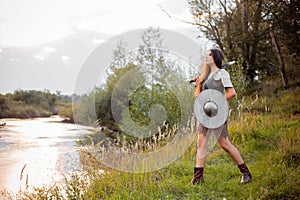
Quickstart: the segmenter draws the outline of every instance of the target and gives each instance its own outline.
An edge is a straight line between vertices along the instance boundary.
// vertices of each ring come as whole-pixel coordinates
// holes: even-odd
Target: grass
[[[291,156],[286,157],[284,148],[288,148],[284,145],[280,145],[280,142],[285,142],[285,137],[278,139],[278,151],[273,147],[269,146],[261,150],[261,146],[251,141],[247,142],[242,146],[238,146],[249,166],[253,175],[254,179],[251,184],[243,185],[239,184],[240,175],[236,167],[222,150],[218,149],[210,156],[205,169],[205,183],[195,186],[191,185],[192,171],[194,164],[194,158],[189,155],[184,156],[170,166],[162,170],[148,174],[131,174],[112,171],[107,179],[100,178],[95,180],[96,185],[91,185],[91,190],[95,195],[94,197],[101,199],[224,199],[282,199],[299,197],[299,166],[295,166],[291,168],[289,163],[293,161]],[[109,182],[111,190],[106,190]],[[252,151],[246,151],[245,147]],[[296,161],[293,165],[297,165]],[[294,148],[290,147],[291,151]]]
[[[85,154],[82,154],[82,158],[87,167],[87,174],[80,176],[75,175],[70,179],[66,181],[66,187],[58,186],[50,188],[39,188],[32,192],[24,195],[24,199],[120,199],[195,199],[287,199],[300,199],[300,127],[299,100],[300,88],[294,88],[287,91],[282,91],[282,95],[273,97],[257,96],[249,97],[242,102],[243,105],[239,113],[231,117],[229,124],[229,132],[231,141],[241,153],[253,176],[253,181],[242,186],[239,182],[241,175],[238,169],[224,151],[218,147],[209,155],[204,172],[205,182],[198,185],[192,185],[190,182],[193,176],[193,169],[195,161],[196,145],[196,134],[195,141],[181,157],[170,165],[162,169],[148,173],[130,173],[122,172],[105,167]],[[99,169],[105,169],[100,174]]]

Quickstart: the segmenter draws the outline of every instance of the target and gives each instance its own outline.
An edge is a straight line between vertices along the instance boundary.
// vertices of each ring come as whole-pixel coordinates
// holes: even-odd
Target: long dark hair
[[[222,62],[224,58],[224,56],[221,50],[216,48],[214,48],[210,50],[214,61],[217,67],[220,69],[222,68]]]

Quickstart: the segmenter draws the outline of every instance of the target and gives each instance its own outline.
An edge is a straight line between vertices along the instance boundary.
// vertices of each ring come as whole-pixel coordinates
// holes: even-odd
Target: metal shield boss
[[[220,127],[226,122],[229,112],[229,108],[228,103],[225,97],[225,95],[217,90],[212,89],[208,89],[203,91],[196,97],[196,99],[194,103],[194,110],[197,120],[205,127],[211,129],[215,129]]]

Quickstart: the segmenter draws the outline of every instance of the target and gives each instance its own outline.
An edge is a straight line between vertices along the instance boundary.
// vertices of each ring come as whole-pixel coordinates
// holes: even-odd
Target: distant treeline
[[[25,91],[27,90],[18,90],[13,93],[9,93],[4,95],[0,94],[0,118],[26,118],[41,117],[45,117],[57,114],[63,110],[71,105],[72,97],[67,95],[62,95],[58,92],[56,93],[52,93],[48,90],[41,91],[31,90]]]

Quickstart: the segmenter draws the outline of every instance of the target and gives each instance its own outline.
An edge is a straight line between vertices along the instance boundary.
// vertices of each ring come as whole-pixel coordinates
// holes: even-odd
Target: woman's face
[[[208,65],[215,63],[214,62],[213,57],[211,53],[211,51],[207,51],[204,58],[204,62]]]

